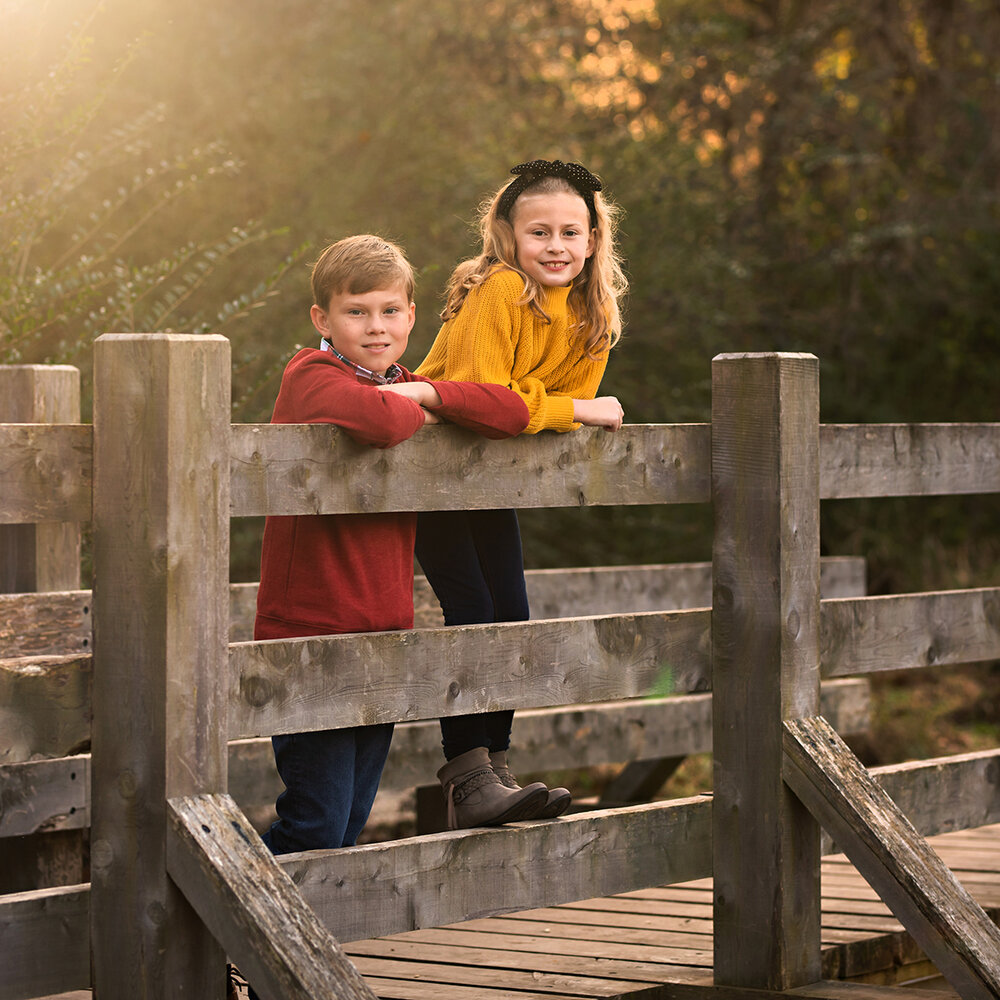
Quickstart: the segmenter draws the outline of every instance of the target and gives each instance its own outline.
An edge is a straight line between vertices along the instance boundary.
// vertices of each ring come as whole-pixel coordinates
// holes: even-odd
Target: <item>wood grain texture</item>
[[[924,840],[823,718],[787,720],[784,727],[785,781],[836,840],[847,856],[884,900],[964,1000],[986,1000],[1000,996],[1000,931]]]
[[[827,601],[822,609],[821,657],[824,677],[855,675],[893,669],[939,666],[1000,659],[1000,588],[974,589]]]
[[[693,563],[536,570],[526,570],[525,578],[533,619],[706,607],[711,604],[711,563]],[[66,592],[0,594],[0,658],[34,655],[65,655],[89,650],[92,637],[91,591],[81,590]],[[860,597],[865,593],[866,566],[863,557],[824,557],[821,561],[821,590],[824,598]],[[258,583],[230,583],[230,641],[252,641]],[[418,574],[414,581],[415,627],[442,626],[444,618],[426,578]]]
[[[917,496],[1000,492],[1000,423],[968,424],[916,424],[823,425],[820,430],[821,452],[821,495],[824,499],[860,497]]]
[[[203,795],[171,799],[168,806],[167,865],[171,876],[232,959],[262,997],[279,1000],[375,1000],[375,995],[309,906],[234,803],[227,795]]]
[[[92,644],[92,595],[88,589],[60,592],[0,594],[0,658],[47,655],[73,655],[90,651]]]
[[[225,687],[218,680],[228,641],[229,457],[230,343],[220,335],[102,335],[95,343],[95,423],[94,549],[95,553],[94,652],[95,663],[92,765],[91,935],[96,989],[103,1000],[129,1000],[137,994],[155,1000],[182,995],[211,996],[225,958],[166,873],[164,847],[167,796],[226,790]]]
[[[516,508],[706,502],[709,491],[709,427],[705,425],[627,425],[613,435],[600,428],[582,428],[567,434],[540,434],[493,442],[459,427],[429,427],[387,452],[358,444],[333,425],[261,425],[233,425],[232,514],[238,516],[512,507]]]
[[[0,1000],[22,1000],[29,997],[42,997],[90,987],[89,924],[89,885],[74,885],[57,888],[0,896],[0,941],[3,947],[3,960],[0,964]]]
[[[815,712],[819,701],[819,428],[818,361],[809,354],[722,355],[713,360],[712,426],[713,582],[712,643],[713,654],[714,904],[714,969],[718,984],[782,990],[820,979],[820,829],[781,782],[781,725],[784,718]]]
[[[89,748],[92,722],[92,657],[87,654],[78,656],[24,657],[0,661],[0,763],[12,763],[29,760],[33,757],[49,757],[71,755]]]
[[[626,891],[640,886],[686,880],[711,873],[711,800],[700,797],[572,816],[551,822],[514,824],[503,827],[432,834],[403,841],[278,858],[280,862],[337,940],[350,941],[477,917]]]
[[[666,683],[677,693],[704,690],[709,686],[708,626],[710,614],[707,609],[534,622],[471,626],[232,644],[231,651],[230,738],[428,718],[508,708],[531,708],[641,696]]]
[[[37,519],[33,515],[23,520],[42,523],[0,524],[0,593],[76,589],[80,587],[81,534],[79,525],[60,518]],[[80,371],[73,366],[17,365],[0,367],[0,423],[39,424],[79,424],[81,418]],[[47,467],[43,449],[29,449],[18,456],[23,464],[16,466],[12,478],[18,482],[37,476],[50,481],[61,474],[62,467]],[[6,468],[0,477],[4,484],[1,508],[15,487],[8,488]],[[0,448],[0,464],[14,457]],[[61,480],[57,485],[62,489],[66,484]]]
[[[5,484],[0,498],[0,524],[12,524],[67,521],[74,522],[90,521],[92,514],[93,430],[91,425],[0,424],[0,479]],[[54,589],[67,589],[60,585]]]

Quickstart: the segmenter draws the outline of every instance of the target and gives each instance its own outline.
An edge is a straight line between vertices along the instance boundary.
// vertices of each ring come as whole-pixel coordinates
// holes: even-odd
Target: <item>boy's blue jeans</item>
[[[273,736],[272,741],[278,772],[287,789],[276,800],[278,819],[263,836],[264,842],[275,855],[307,850],[334,848],[354,845],[369,816],[390,745],[393,729],[392,723],[379,725]]]
[[[421,567],[441,605],[446,626],[528,620],[529,610],[524,578],[521,540],[516,510],[475,510],[469,511],[422,512],[417,517],[416,555]],[[440,722],[445,758],[450,760],[471,749],[485,745],[491,753],[509,749],[513,710],[488,713],[441,718]]]

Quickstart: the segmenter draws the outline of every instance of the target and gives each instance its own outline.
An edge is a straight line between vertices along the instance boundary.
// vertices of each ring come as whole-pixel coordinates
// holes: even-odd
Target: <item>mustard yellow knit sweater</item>
[[[607,364],[607,352],[598,360],[590,359],[570,331],[571,315],[567,305],[569,287],[545,289],[540,303],[552,322],[546,323],[526,306],[517,305],[523,291],[523,279],[513,271],[498,270],[470,292],[457,315],[443,324],[425,360],[416,369],[418,374],[434,380],[482,382],[507,386],[523,397],[531,417],[524,433],[535,433],[545,429],[563,432],[574,428],[572,399],[594,399]]]

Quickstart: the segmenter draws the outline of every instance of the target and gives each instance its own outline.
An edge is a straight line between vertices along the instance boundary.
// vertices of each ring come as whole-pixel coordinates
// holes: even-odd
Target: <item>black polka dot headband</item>
[[[565,163],[559,160],[551,161],[538,159],[512,167],[510,172],[518,176],[502,192],[497,208],[497,214],[509,221],[512,208],[518,196],[539,179],[546,177],[558,177],[566,180],[583,198],[588,208],[592,225],[596,223],[596,214],[594,202],[594,192],[602,190],[602,183],[597,177],[579,163]]]

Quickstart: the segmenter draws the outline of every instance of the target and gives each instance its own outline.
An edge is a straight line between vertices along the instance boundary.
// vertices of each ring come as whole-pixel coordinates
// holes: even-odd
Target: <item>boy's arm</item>
[[[529,411],[520,395],[500,385],[469,382],[431,381],[418,376],[411,376],[415,380],[379,387],[383,393],[401,395],[417,402],[431,414],[468,428],[490,438],[498,439],[517,435],[525,429],[529,420]]]
[[[428,413],[417,403],[401,395],[380,393],[372,386],[362,384],[327,354],[316,350],[304,349],[290,361],[283,376],[272,419],[275,423],[330,423],[341,427],[356,442],[382,448],[391,447],[410,437],[427,421]]]

